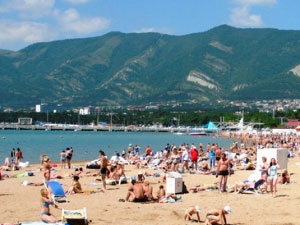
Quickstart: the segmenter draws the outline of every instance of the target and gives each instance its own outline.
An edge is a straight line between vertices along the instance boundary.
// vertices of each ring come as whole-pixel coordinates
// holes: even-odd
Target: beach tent
[[[210,130],[217,130],[218,129],[214,123],[210,121],[209,123],[204,126],[204,128],[206,128]]]

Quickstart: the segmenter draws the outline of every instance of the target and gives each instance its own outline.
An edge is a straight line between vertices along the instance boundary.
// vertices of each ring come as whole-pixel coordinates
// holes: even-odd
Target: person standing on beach
[[[211,149],[215,151],[215,157],[217,164],[218,162],[221,158],[221,156],[222,152],[220,148],[217,148],[215,144],[212,144]]]
[[[214,149],[210,149],[209,153],[209,157],[210,169],[216,168],[215,167],[215,158],[216,154]]]
[[[45,181],[49,181],[51,178],[51,167],[50,158],[47,156],[43,156],[42,158],[42,162],[44,169],[44,177]]]
[[[189,164],[188,166],[189,162],[189,154],[187,148],[183,146],[183,150],[184,148],[182,155],[183,166],[185,170],[186,169],[188,172],[189,170]]]
[[[67,151],[63,150],[62,151],[60,154],[61,168],[64,168],[65,170],[66,158],[66,152]]]
[[[67,148],[66,155],[67,162],[69,170],[70,168],[71,170],[71,161],[73,154],[73,148],[71,147],[69,148]]]
[[[277,188],[277,184],[278,178],[277,169],[281,168],[280,167],[278,163],[277,163],[275,158],[272,158],[270,162],[269,169],[269,174],[270,188],[272,193],[272,197],[276,197]]]
[[[131,155],[133,152],[133,148],[132,144],[129,144],[128,149],[128,155]]]
[[[152,153],[152,148],[151,150],[150,146],[147,146],[145,152],[146,156],[150,156]]]
[[[12,148],[11,153],[11,163],[14,163],[15,162],[16,154],[15,148]]]
[[[221,158],[218,162],[217,168],[216,171],[217,172],[216,177],[220,176],[219,177],[219,192],[226,192],[226,188],[228,175],[230,176],[230,171],[231,167],[230,166],[230,162],[227,158],[225,153],[223,153],[221,154]]]
[[[99,151],[100,165],[100,172],[103,184],[103,189],[106,190],[106,180],[105,182],[106,177],[108,162],[107,157],[106,159],[106,154],[101,150]]]
[[[17,165],[20,163],[23,157],[23,156],[22,152],[20,148],[17,148],[16,157],[17,161]]]
[[[196,150],[195,146],[192,145],[190,152],[190,156],[192,164],[192,170],[196,169],[194,170],[197,171],[198,155],[199,155],[197,149]]]

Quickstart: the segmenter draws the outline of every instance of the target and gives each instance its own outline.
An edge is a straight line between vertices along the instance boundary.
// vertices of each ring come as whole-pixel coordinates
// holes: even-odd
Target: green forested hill
[[[240,29],[223,25],[204,32],[180,36],[176,36],[153,33],[134,33],[126,34],[118,32],[112,32],[99,37],[66,40],[34,44],[16,52],[0,50],[0,106],[32,106],[42,101],[46,102],[67,104],[75,106],[92,105],[132,105],[175,102],[212,102],[223,99],[236,100],[291,98],[300,98],[300,52],[300,31],[285,31],[273,29]]]

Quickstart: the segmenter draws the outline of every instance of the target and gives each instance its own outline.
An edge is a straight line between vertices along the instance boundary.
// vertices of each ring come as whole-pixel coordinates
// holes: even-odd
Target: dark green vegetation
[[[0,50],[0,105],[17,107],[18,108],[32,106],[41,102],[60,103],[71,106],[98,105],[135,105],[160,103],[162,104],[179,102],[189,104],[213,105],[219,100],[246,100],[265,99],[300,98],[300,70],[298,75],[289,71],[300,64],[300,31],[284,31],[273,29],[239,29],[224,25],[205,32],[181,36],[174,36],[155,33],[128,34],[113,32],[99,37],[58,41],[34,44],[17,52]]]
[[[165,126],[196,126],[203,125],[210,121],[219,122],[221,117],[226,122],[230,122],[237,123],[242,116],[229,112],[174,112],[157,110],[159,111],[148,111],[140,112],[142,111],[132,112],[114,112],[112,116],[108,113],[102,113],[99,115],[90,115],[80,116],[76,113],[71,112],[57,113],[49,113],[47,122],[47,113],[24,112],[0,113],[0,122],[17,122],[19,117],[28,117],[33,118],[33,123],[43,122],[69,124],[84,124],[84,125],[93,123],[96,124],[105,122],[110,125],[111,119],[114,125],[147,125],[162,124]],[[275,118],[272,118],[272,114],[268,113],[261,113],[256,111],[250,112],[246,112],[244,115],[244,122],[260,123],[264,123],[263,127],[267,127],[272,128],[280,126],[280,117],[285,118],[285,121],[290,118],[298,118],[300,121],[300,110],[296,111],[278,112],[274,113]]]

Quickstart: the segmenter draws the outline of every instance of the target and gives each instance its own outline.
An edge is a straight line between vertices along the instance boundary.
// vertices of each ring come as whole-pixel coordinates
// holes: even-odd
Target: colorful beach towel
[[[20,224],[23,225],[64,225],[66,224],[62,222],[56,223],[45,223],[41,221],[36,221],[38,222],[25,222]]]

